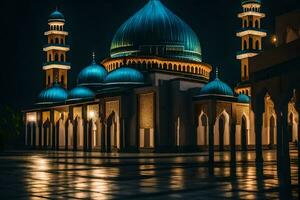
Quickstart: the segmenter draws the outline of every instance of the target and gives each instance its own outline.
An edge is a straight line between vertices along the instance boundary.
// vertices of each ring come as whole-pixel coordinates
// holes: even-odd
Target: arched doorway
[[[67,134],[66,139],[67,149],[72,150],[74,149],[74,135],[73,124],[71,120],[69,120],[71,119],[67,120],[66,125],[66,132]]]
[[[83,121],[80,117],[76,117],[74,123],[73,130],[74,134],[73,134],[75,138],[75,142],[74,146],[76,147],[76,150],[82,150],[84,146],[84,136],[83,125]]]
[[[199,117],[198,122],[199,126],[198,124],[197,137],[197,145],[200,146],[207,146],[208,144],[208,119],[207,115],[203,112],[202,112]]]
[[[295,97],[293,97],[293,99],[289,102],[288,107],[288,123],[289,141],[292,142],[297,142],[298,140],[298,128],[299,118],[299,114],[296,109],[295,106]]]
[[[265,111],[263,114],[263,124],[262,143],[264,145],[268,145],[266,146],[271,147],[277,144],[277,138],[276,133],[277,135],[276,125],[277,127],[276,122],[277,117],[276,115],[274,103],[269,94],[266,94],[265,99]]]
[[[224,151],[225,147],[230,145],[230,138],[229,131],[230,133],[229,120],[229,115],[225,110],[217,117],[214,130],[215,131],[214,144],[214,145],[218,145],[220,151]]]
[[[116,151],[120,150],[120,141],[119,118],[113,110],[107,119],[107,123],[106,140],[106,152],[109,152]]]
[[[65,149],[66,147],[66,135],[65,126],[64,119],[62,118],[58,121],[57,125],[58,125],[57,129],[58,131],[57,130],[58,137],[57,135],[58,141],[58,149]]]

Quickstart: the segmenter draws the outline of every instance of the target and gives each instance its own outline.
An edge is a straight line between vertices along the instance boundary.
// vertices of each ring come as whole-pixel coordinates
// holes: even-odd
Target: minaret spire
[[[58,6],[55,11],[49,16],[48,22],[49,28],[44,34],[47,38],[47,43],[43,49],[46,55],[46,61],[43,66],[43,69],[45,73],[45,86],[50,87],[56,83],[57,83],[67,89],[68,77],[68,72],[71,68],[70,63],[68,63],[67,54],[71,48],[67,44],[67,40],[68,32],[64,30],[65,22],[65,18],[62,13],[58,12]]]
[[[219,79],[219,69],[220,68],[216,67],[216,72],[215,70],[216,75],[216,79]]]
[[[240,94],[244,93],[251,96],[251,88],[248,82],[250,77],[249,63],[249,59],[257,55],[262,51],[263,47],[262,43],[262,39],[267,36],[267,32],[262,29],[261,23],[262,19],[267,15],[261,12],[261,0],[241,0],[242,12],[237,15],[241,20],[242,24],[242,28],[235,35],[240,38],[241,44],[241,50],[237,54],[236,58],[240,61],[241,69],[241,81],[238,87],[235,88],[236,93]]]

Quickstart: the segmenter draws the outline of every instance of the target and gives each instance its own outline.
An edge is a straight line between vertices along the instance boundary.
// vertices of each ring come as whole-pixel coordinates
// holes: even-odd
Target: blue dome
[[[102,83],[103,83],[104,80],[108,73],[106,69],[102,66],[98,65],[93,61],[91,65],[85,68],[79,73],[77,81],[79,85],[98,85]]]
[[[144,77],[142,73],[132,68],[126,67],[122,67],[113,71],[108,74],[105,80],[105,83],[143,83],[144,81]]]
[[[55,11],[54,12],[50,14],[48,22],[49,21],[65,21],[65,18],[63,14],[57,10]]]
[[[187,24],[174,14],[158,0],[149,0],[149,2],[139,11],[129,19],[119,28],[114,37],[111,46],[111,56],[112,58],[128,56],[149,56],[178,59],[201,62],[201,48],[200,43],[196,34]]]
[[[250,103],[251,101],[250,97],[244,94],[240,94],[238,97],[238,102],[241,103]]]
[[[70,91],[68,97],[69,100],[88,99],[91,99],[95,97],[95,95],[93,91],[87,88],[82,86],[79,86],[75,88]]]
[[[68,95],[67,91],[58,84],[56,83],[51,87],[44,90],[39,94],[38,99],[38,103],[41,104],[48,104],[62,102],[68,99]]]
[[[254,3],[261,4],[261,0],[241,0],[241,3],[242,5],[250,3]]]
[[[215,79],[215,80],[209,83],[201,89],[200,94],[201,95],[220,95],[229,96],[233,96],[234,94],[231,88],[225,83],[218,78]]]

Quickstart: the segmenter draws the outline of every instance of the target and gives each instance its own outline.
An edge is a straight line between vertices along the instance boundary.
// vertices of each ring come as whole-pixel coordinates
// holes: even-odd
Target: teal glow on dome
[[[49,17],[49,20],[47,21],[65,21],[65,18],[63,14],[57,10],[53,12],[52,12]]]
[[[108,74],[105,80],[105,83],[115,84],[122,83],[127,83],[131,84],[138,83],[142,84],[144,82],[144,78],[143,74],[139,71],[132,68],[126,67],[122,67],[113,71]]]
[[[57,83],[53,85],[53,86],[46,89],[41,92],[38,97],[38,104],[47,104],[63,102],[68,99],[68,94],[66,90],[58,84]]]
[[[200,94],[201,95],[219,95],[228,96],[232,96],[234,95],[233,91],[227,84],[222,81],[217,77],[215,80],[210,82],[201,89]]]
[[[240,94],[238,97],[238,102],[241,103],[250,103],[251,101],[250,97],[244,94]]]
[[[93,61],[92,64],[82,70],[79,74],[77,79],[78,85],[97,85],[102,84],[104,80],[108,73],[106,69],[101,65],[101,66],[95,63],[97,62]]]
[[[91,99],[95,97],[95,95],[93,91],[88,88],[81,86],[77,86],[79,87],[74,88],[69,92],[68,97],[69,100],[76,100],[87,99]]]
[[[111,57],[114,58],[130,56],[148,56],[168,58],[178,59],[192,61],[201,62],[201,48],[200,43],[196,34],[187,24],[174,14],[158,0],[150,0],[144,7],[129,19],[119,28],[114,37],[111,46]]]
[[[242,5],[250,3],[254,3],[261,4],[261,0],[241,0],[241,3]]]

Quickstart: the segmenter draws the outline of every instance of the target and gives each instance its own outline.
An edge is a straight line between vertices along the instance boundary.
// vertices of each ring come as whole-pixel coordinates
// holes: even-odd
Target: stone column
[[[289,194],[290,186],[291,186],[290,169],[290,165],[289,144],[289,139],[287,123],[287,116],[288,112],[287,103],[286,106],[281,106],[280,108],[276,109],[277,119],[277,167],[278,175],[279,179],[280,189],[284,194]]]
[[[298,118],[298,131],[297,135],[298,141],[297,141],[298,157],[298,191],[300,191],[300,164],[299,166],[300,160],[300,121]],[[295,106],[298,113],[299,115],[300,113],[300,96],[298,93],[299,98],[297,98],[297,101]]]
[[[82,113],[83,129],[83,138],[84,142],[83,145],[84,147],[83,146],[84,151],[88,151],[89,147],[88,149],[88,127],[87,112],[87,105],[83,105],[82,109]]]
[[[232,166],[234,165],[235,167],[236,163],[236,143],[235,139],[236,139],[235,137],[236,133],[236,121],[235,119],[231,119],[230,122],[230,146],[231,160]]]
[[[255,134],[256,132],[255,141],[255,145],[256,157],[256,161],[257,163],[261,163],[263,162],[262,147],[262,119],[262,112],[260,111],[256,111],[255,114]]]
[[[212,167],[214,163],[214,122],[215,120],[212,121],[211,119],[209,122],[209,163]]]
[[[55,136],[56,132],[56,128],[55,124],[56,125],[54,121],[54,110],[51,110],[50,113],[50,124],[51,140],[52,141],[51,146],[52,150],[55,150],[56,142],[55,138],[56,138]]]

